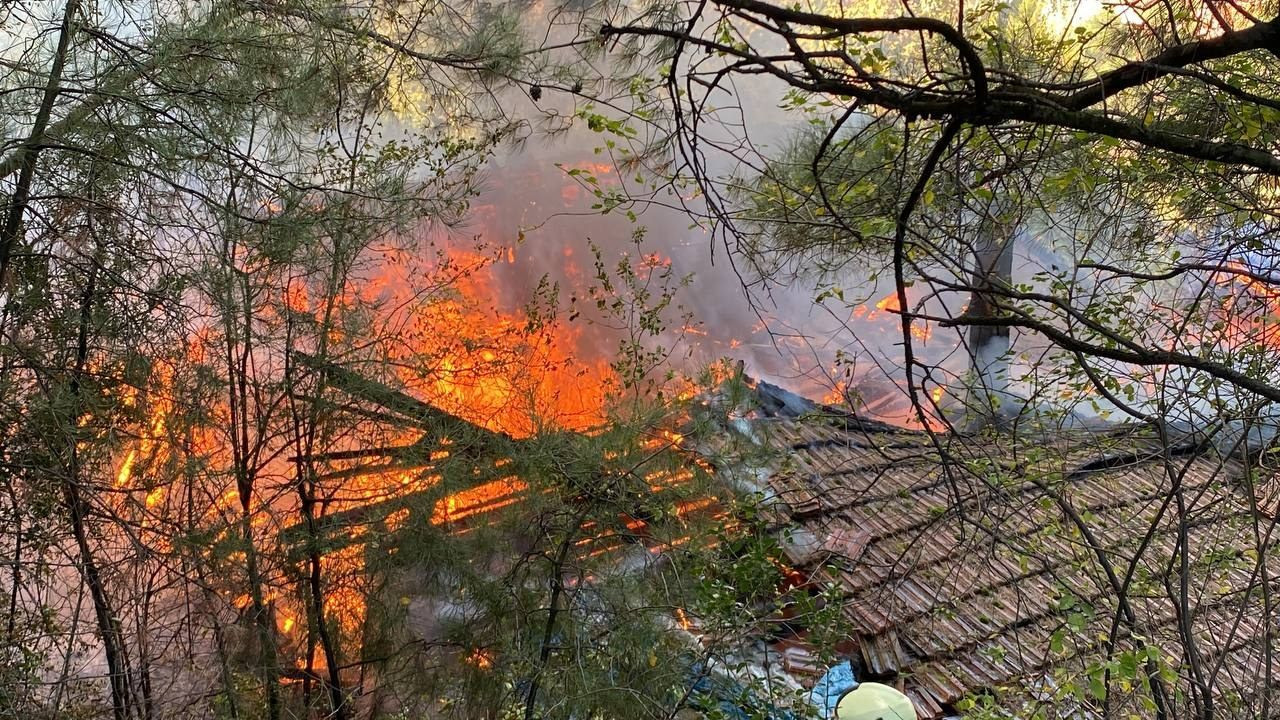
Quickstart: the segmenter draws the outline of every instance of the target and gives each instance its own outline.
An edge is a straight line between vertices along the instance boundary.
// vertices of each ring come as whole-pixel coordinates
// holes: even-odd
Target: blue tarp
[[[830,668],[815,685],[810,694],[810,701],[819,710],[819,717],[825,720],[833,717],[838,700],[847,692],[858,686],[851,663],[846,660]]]
[[[700,663],[692,668],[691,677],[694,697],[699,701],[694,704],[704,711],[718,710],[722,717],[732,720],[748,720],[762,717],[771,720],[796,720],[795,715],[786,710],[778,708],[766,699],[724,676],[708,674]],[[831,667],[815,685],[810,694],[810,701],[818,711],[818,716],[824,720],[832,718],[839,699],[847,692],[858,686],[850,661],[845,661]]]
[[[793,713],[777,707],[766,698],[761,698],[753,691],[722,675],[707,673],[701,663],[694,665],[692,681],[694,705],[705,712],[718,709],[720,716],[731,720],[750,720],[762,718],[769,720],[798,720]]]

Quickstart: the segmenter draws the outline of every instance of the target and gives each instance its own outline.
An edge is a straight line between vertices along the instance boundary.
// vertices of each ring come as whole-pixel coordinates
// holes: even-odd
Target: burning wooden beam
[[[355,398],[375,405],[409,421],[414,426],[427,432],[424,437],[408,448],[436,444],[443,438],[448,437],[457,445],[493,445],[497,447],[509,446],[518,442],[507,434],[483,428],[396,389],[329,361],[324,361],[305,353],[294,351],[293,356],[301,364],[315,372],[323,373],[329,385],[342,391]]]

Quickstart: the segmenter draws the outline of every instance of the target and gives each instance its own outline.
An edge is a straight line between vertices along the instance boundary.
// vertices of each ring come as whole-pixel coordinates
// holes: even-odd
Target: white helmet
[[[894,688],[881,684],[868,682],[860,684],[841,698],[837,705],[833,720],[917,720],[918,716],[909,698]]]

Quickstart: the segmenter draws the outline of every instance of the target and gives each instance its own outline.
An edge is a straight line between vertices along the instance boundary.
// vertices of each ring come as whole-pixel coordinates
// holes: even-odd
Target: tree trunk
[[[306,604],[308,611],[308,676],[313,667],[314,641],[318,639],[325,660],[326,676],[322,681],[328,696],[332,720],[347,720],[346,696],[341,678],[337,640],[330,631],[325,618],[325,600],[322,554],[320,549],[316,512],[320,489],[316,481],[317,473],[312,458],[320,434],[321,418],[320,413],[321,401],[327,390],[328,341],[339,291],[339,278],[345,276],[338,259],[340,253],[335,252],[327,289],[324,315],[318,331],[317,359],[321,365],[307,414],[300,412],[295,392],[298,379],[295,369],[296,356],[292,352],[294,340],[294,326],[291,320],[287,325],[286,381],[294,435],[296,480],[303,526],[306,533],[305,541],[308,570],[306,580]]]
[[[89,541],[86,519],[89,513],[89,507],[81,492],[81,474],[77,434],[78,422],[84,412],[82,397],[82,379],[88,360],[88,342],[96,289],[97,269],[95,264],[89,271],[80,305],[76,356],[69,387],[74,409],[62,484],[63,498],[79,556],[79,571],[90,592],[108,669],[114,720],[126,720],[133,715],[128,662],[118,617],[112,605],[101,576],[100,568]],[[96,253],[91,262],[98,262]]]
[[[975,325],[969,328],[968,341],[971,366],[970,391],[967,403],[969,412],[968,430],[976,430],[991,426],[998,427],[1018,411],[1009,392],[1009,357],[1011,343],[1009,326]],[[966,316],[975,319],[994,318],[999,313],[990,291],[1009,286],[1012,280],[1013,248],[1013,230],[993,216],[983,223],[975,255],[975,265],[971,279],[973,288]]]
[[[226,322],[226,363],[228,371],[228,395],[231,424],[231,444],[233,464],[240,504],[240,527],[244,549],[254,624],[257,631],[269,720],[279,720],[282,711],[279,687],[280,672],[275,644],[275,628],[264,597],[263,585],[252,527],[252,498],[257,479],[256,456],[249,420],[250,407],[249,376],[252,355],[253,315],[252,298],[247,280],[234,266],[229,246],[224,248],[228,275],[227,306],[224,310]],[[236,326],[242,323],[242,337],[237,337]],[[238,319],[236,311],[243,311]]]
[[[79,13],[80,0],[68,0],[65,7],[57,45],[41,102],[33,122],[31,133],[14,157],[19,163],[19,176],[9,202],[3,226],[0,230],[0,284],[6,277],[14,248],[22,232],[24,216],[30,196],[39,153],[53,108],[60,93],[63,71],[71,38],[74,33],[75,16]]]

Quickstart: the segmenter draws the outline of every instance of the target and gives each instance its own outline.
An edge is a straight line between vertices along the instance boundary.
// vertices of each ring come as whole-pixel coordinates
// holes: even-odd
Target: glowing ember
[[[480,649],[475,649],[466,658],[467,663],[479,669],[484,670],[490,669],[493,664],[493,656],[491,652]]]

